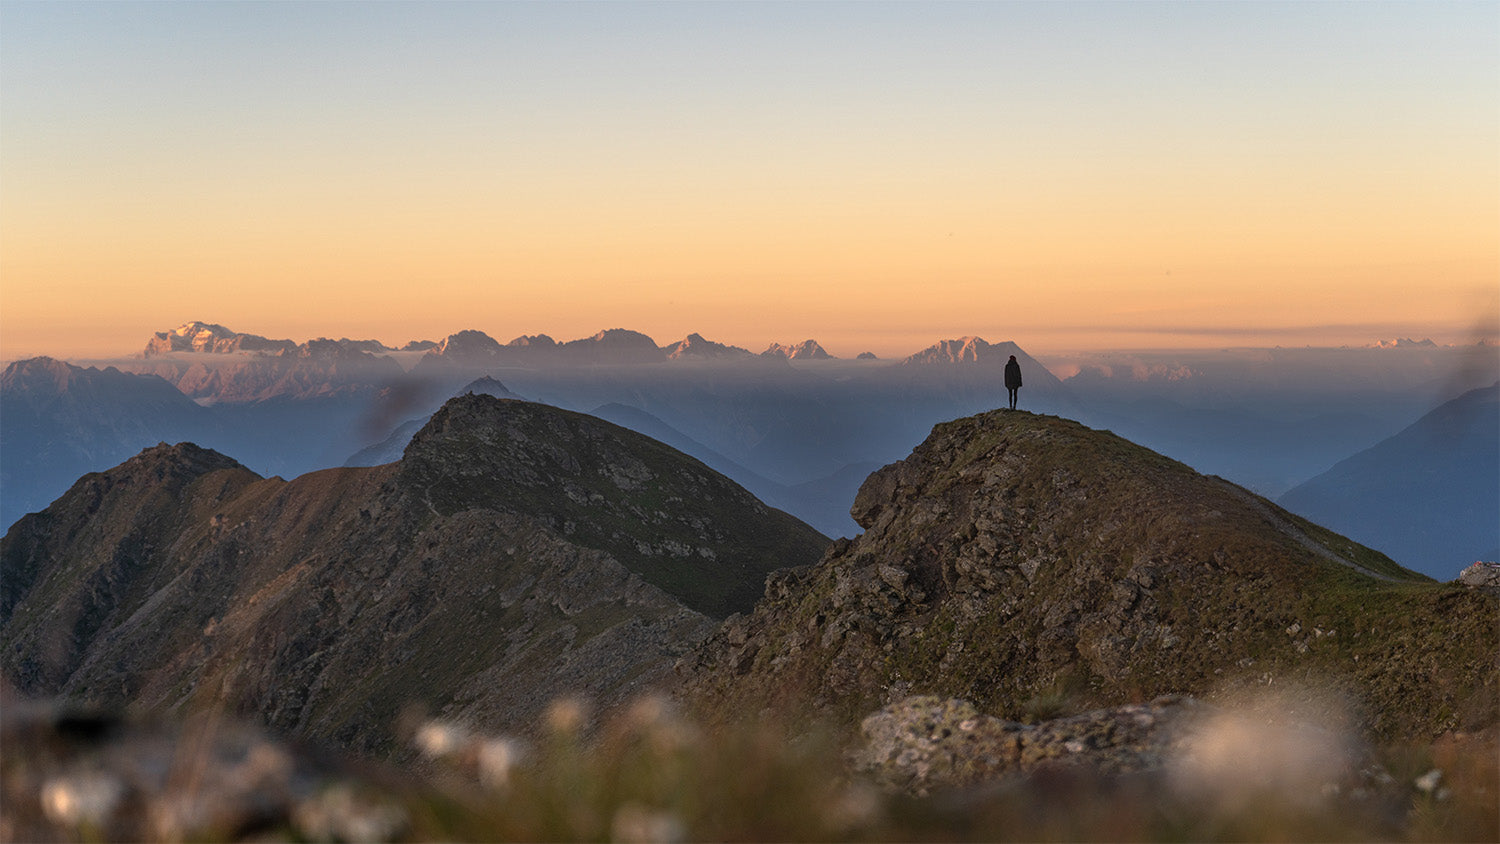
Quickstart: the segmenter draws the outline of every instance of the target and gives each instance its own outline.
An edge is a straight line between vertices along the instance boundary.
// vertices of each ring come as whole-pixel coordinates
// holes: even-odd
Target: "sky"
[[[1082,349],[1361,344],[1404,335],[1457,343],[1500,335],[1500,2],[983,3],[18,2],[0,2],[0,360],[137,353],[153,333],[196,319],[274,338],[350,337],[399,344],[477,327],[500,340],[541,332],[566,341],[618,326],[643,331],[665,345],[692,332],[756,350],[815,337],[835,355],[906,355],[945,337],[1014,340],[1034,353]]]

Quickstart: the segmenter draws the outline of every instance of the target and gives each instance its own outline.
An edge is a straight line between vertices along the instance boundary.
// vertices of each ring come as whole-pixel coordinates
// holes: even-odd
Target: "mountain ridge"
[[[1199,475],[1186,466],[1111,435],[1060,418],[994,411],[942,424],[904,460],[877,471],[862,486],[850,512],[866,531],[854,540],[839,540],[814,567],[775,575],[753,613],[733,617],[678,665],[690,701],[712,717],[765,707],[811,713],[849,724],[882,705],[915,693],[962,699],[999,716],[1021,721],[1033,702],[1065,690],[1070,711],[1164,694],[1205,694],[1272,683],[1327,683],[1359,702],[1363,728],[1389,739],[1493,725],[1497,691],[1495,599],[1458,586],[1439,584],[1221,479]]]
[[[49,358],[38,358],[10,363],[0,375],[0,485],[4,498],[0,505],[0,523],[6,526],[24,513],[42,509],[84,473],[125,460],[143,448],[165,439],[189,439],[215,435],[220,428],[217,420],[163,378],[120,371],[114,367],[81,367]]]
[[[4,583],[0,663],[7,681],[21,692],[170,711],[215,707],[252,716],[279,730],[370,753],[390,753],[403,710],[417,704],[498,732],[533,728],[550,697],[581,694],[609,706],[665,682],[675,657],[710,630],[713,617],[749,606],[769,570],[814,560],[828,540],[790,517],[765,507],[699,462],[610,423],[538,404],[471,394],[450,400],[413,440],[400,462],[376,467],[325,469],[287,480],[260,477],[230,458],[190,444],[152,447],[108,472],[87,475],[48,509],[20,519],[0,542],[0,583]]]
[[[1407,427],[1284,493],[1277,501],[1284,506],[1384,550],[1393,557],[1441,579],[1450,579],[1475,560],[1495,561],[1500,554],[1500,445],[1500,384],[1468,391],[1434,408]]]

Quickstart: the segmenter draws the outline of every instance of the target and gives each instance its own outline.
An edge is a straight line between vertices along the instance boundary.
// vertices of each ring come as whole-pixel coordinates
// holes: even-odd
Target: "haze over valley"
[[[726,474],[768,503],[802,518],[830,537],[857,534],[848,506],[866,474],[905,455],[937,423],[996,407],[1003,401],[1002,365],[1014,353],[1023,366],[1022,407],[1065,416],[1116,433],[1264,495],[1276,497],[1403,430],[1442,403],[1500,380],[1500,358],[1494,345],[1450,346],[1407,340],[1359,347],[1096,353],[1038,358],[1011,342],[971,337],[940,340],[901,359],[835,358],[814,341],[769,345],[761,354],[694,335],[668,344],[623,328],[569,341],[528,334],[502,344],[477,328],[392,348],[375,341],[273,339],[196,321],[150,336],[139,354],[103,361],[33,360],[13,363],[1,384],[5,524],[52,501],[85,472],[102,471],[156,442],[192,441],[236,457],[257,472],[293,477],[319,468],[394,462],[427,416],[453,394],[472,391],[525,399],[599,416],[666,442]],[[1477,515],[1497,496],[1493,456],[1468,440],[1431,438],[1403,458],[1406,466],[1465,464],[1474,472],[1445,491],[1450,498],[1472,501],[1475,508],[1426,507],[1423,530],[1430,545],[1389,547],[1400,563],[1445,580],[1500,544]],[[1363,485],[1340,490],[1345,509],[1360,510]],[[1481,443],[1493,429],[1482,416],[1469,424]],[[1383,545],[1350,522],[1353,537]],[[1419,489],[1397,473],[1388,484]],[[1452,512],[1456,529],[1444,528],[1443,513]]]

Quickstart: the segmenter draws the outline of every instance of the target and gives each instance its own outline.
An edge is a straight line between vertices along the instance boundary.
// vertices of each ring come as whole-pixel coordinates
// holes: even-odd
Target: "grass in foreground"
[[[685,719],[667,702],[649,697],[585,739],[582,709],[566,701],[554,706],[545,735],[529,746],[502,739],[433,740],[427,745],[444,798],[414,814],[413,838],[549,841],[941,841],[964,840],[1067,841],[1494,840],[1500,837],[1500,769],[1494,736],[1449,738],[1435,745],[1391,748],[1377,755],[1363,776],[1368,788],[1307,790],[1294,771],[1254,781],[1208,773],[1186,783],[1179,771],[1104,778],[1076,768],[1050,768],[976,788],[919,798],[885,792],[850,772],[831,732],[793,733],[773,722],[744,723],[709,734]],[[428,725],[434,737],[450,727]]]

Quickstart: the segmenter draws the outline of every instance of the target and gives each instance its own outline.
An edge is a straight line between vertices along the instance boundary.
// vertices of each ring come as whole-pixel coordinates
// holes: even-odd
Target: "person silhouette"
[[[1021,370],[1015,355],[1011,355],[1004,369],[1004,375],[1005,385],[1008,391],[1009,409],[1015,410],[1017,405],[1018,391],[1022,384]]]

